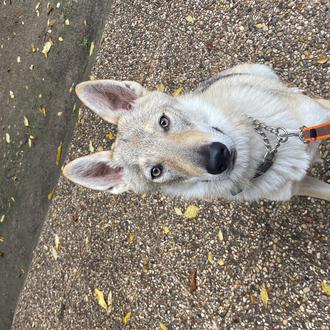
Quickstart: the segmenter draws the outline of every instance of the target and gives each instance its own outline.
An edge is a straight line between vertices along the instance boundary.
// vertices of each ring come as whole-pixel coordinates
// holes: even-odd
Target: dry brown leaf
[[[45,42],[42,52],[47,59],[48,55],[48,54],[53,44],[52,40],[50,39],[46,42]]]
[[[195,270],[193,271],[191,271],[188,276],[189,284],[189,289],[190,293],[193,293],[197,288],[197,271]]]
[[[265,285],[263,285],[260,291],[260,295],[259,296],[261,301],[265,306],[267,305],[269,301],[269,297],[267,289]]]
[[[57,149],[56,156],[56,165],[58,166],[60,162],[62,153],[62,142],[61,142],[58,147]]]
[[[184,213],[184,217],[188,219],[191,219],[196,218],[199,212],[199,208],[197,206],[193,205],[189,205],[185,211]]]
[[[101,307],[107,311],[108,307],[105,301],[104,297],[104,293],[100,290],[96,288],[94,290],[94,294],[96,298],[97,302]]]
[[[321,284],[322,292],[327,295],[329,296],[330,294],[330,284],[329,284],[326,282],[322,282]]]
[[[129,321],[131,317],[131,312],[128,312],[123,318],[123,322],[125,325],[128,324]]]
[[[172,96],[179,96],[183,91],[183,87],[180,87],[176,89],[172,94]]]

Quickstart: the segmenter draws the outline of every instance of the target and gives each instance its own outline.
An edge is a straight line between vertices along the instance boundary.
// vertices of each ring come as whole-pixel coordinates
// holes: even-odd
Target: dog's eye
[[[168,130],[170,125],[170,121],[168,117],[164,115],[162,115],[159,120],[159,124],[164,130]]]
[[[151,175],[152,179],[159,177],[162,174],[163,168],[161,165],[157,165],[153,167],[152,167],[151,171]]]

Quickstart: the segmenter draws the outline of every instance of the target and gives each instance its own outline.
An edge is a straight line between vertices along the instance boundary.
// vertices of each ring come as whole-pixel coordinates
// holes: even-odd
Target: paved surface
[[[298,197],[287,203],[264,202],[248,204],[229,203],[221,201],[207,202],[195,201],[190,203],[157,195],[139,196],[132,194],[113,196],[88,190],[74,185],[61,178],[60,182],[38,245],[16,315],[13,329],[266,329],[328,329],[330,320],[329,297],[321,290],[321,281],[329,281],[329,202]],[[329,98],[329,63],[317,64],[317,58],[328,53],[329,29],[329,4],[325,1],[176,1],[114,1],[112,13],[109,17],[94,73],[99,78],[133,79],[153,88],[163,82],[168,93],[181,86],[188,90],[218,71],[238,63],[248,61],[271,64],[283,79],[314,94]],[[91,143],[95,150],[108,149],[111,143],[104,137],[112,128],[83,108],[68,159],[89,153]],[[95,287],[103,292],[106,298],[112,292],[112,310],[108,313],[98,305],[94,296]],[[175,206],[183,211],[189,204],[197,205],[201,210],[196,218],[189,220],[175,213]],[[329,156],[327,162],[311,171],[329,182]],[[187,278],[196,270],[196,291]],[[330,149],[328,144],[322,150],[324,156]]]
[[[0,330],[9,328],[14,312],[17,299],[25,278],[39,234],[49,206],[48,193],[52,191],[56,185],[60,173],[61,159],[58,167],[55,162],[57,148],[62,142],[62,154],[65,155],[68,143],[71,137],[77,112],[73,113],[73,107],[76,100],[74,93],[68,93],[72,84],[83,79],[85,72],[94,56],[89,57],[88,43],[93,40],[97,43],[100,38],[99,31],[104,29],[102,25],[106,1],[101,1],[96,5],[83,0],[78,7],[76,1],[69,0],[56,7],[57,1],[50,1],[47,8],[47,2],[43,1],[37,7],[38,1],[1,1],[0,8],[0,166]],[[53,43],[47,58],[40,52],[50,37]],[[37,110],[42,106],[46,109],[44,114]],[[64,41],[57,40],[60,35]],[[87,19],[86,25],[82,22]],[[70,20],[65,24],[66,19]]]

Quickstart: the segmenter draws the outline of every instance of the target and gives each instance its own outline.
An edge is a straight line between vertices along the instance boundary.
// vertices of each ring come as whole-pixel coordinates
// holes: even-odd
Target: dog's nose
[[[204,157],[204,161],[206,162],[206,168],[207,172],[214,175],[219,174],[226,170],[228,168],[230,161],[231,156],[229,151],[227,147],[223,144],[218,142],[213,142],[212,144],[206,145],[202,147],[201,153]]]

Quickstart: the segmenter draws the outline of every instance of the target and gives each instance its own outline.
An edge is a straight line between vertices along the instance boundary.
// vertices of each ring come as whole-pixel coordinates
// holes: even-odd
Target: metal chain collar
[[[259,176],[266,172],[271,166],[278,150],[281,144],[287,142],[289,138],[294,136],[298,137],[303,142],[302,132],[302,128],[296,132],[290,133],[285,129],[281,127],[272,127],[265,124],[256,119],[249,117],[252,121],[255,130],[262,138],[264,143],[267,150],[262,163],[258,167],[255,177]],[[272,146],[266,133],[266,131],[274,135],[276,139],[276,142],[274,146]]]

